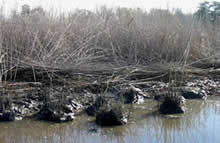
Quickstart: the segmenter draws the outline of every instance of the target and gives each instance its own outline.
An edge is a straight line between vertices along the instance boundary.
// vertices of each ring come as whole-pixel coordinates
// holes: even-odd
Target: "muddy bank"
[[[105,120],[105,118],[101,119],[100,118],[107,114],[114,115],[111,109],[116,104],[120,105],[125,104],[141,104],[144,100],[148,100],[149,98],[157,100],[161,105],[159,110],[163,112],[178,113],[183,113],[182,107],[177,107],[175,106],[174,110],[180,111],[176,108],[182,109],[181,112],[165,111],[169,107],[163,102],[169,92],[175,93],[179,93],[178,95],[183,97],[187,99],[206,99],[207,96],[218,95],[219,93],[219,82],[215,81],[207,80],[194,80],[186,83],[184,87],[174,87],[170,88],[168,83],[153,81],[147,83],[145,88],[136,87],[132,85],[120,86],[114,86],[108,89],[107,89],[105,93],[102,92],[98,93],[93,91],[86,88],[82,91],[78,92],[78,90],[67,86],[45,87],[44,88],[41,84],[25,83],[22,87],[19,82],[17,88],[15,83],[12,84],[8,83],[6,88],[4,88],[1,92],[0,100],[1,104],[0,113],[1,111],[0,118],[1,121],[10,121],[21,120],[27,117],[36,117],[40,120],[46,120],[56,122],[61,122],[72,121],[76,117],[86,111],[89,115],[97,116],[97,120]],[[97,100],[99,97],[103,97],[103,101],[98,101],[102,103],[97,104]],[[124,121],[124,117],[119,111],[120,120],[123,119]],[[25,86],[30,86],[24,90],[23,87]],[[116,120],[117,124],[120,123]]]
[[[109,121],[103,117],[110,116],[115,120],[115,124],[124,124],[124,121],[127,120],[128,111],[122,113],[121,108],[116,108],[121,110],[115,110],[115,105],[120,106],[124,104],[140,104],[149,98],[157,100],[160,105],[158,110],[162,113],[184,113],[184,104],[180,104],[183,98],[188,99],[205,99],[209,96],[220,95],[220,81],[218,77],[219,69],[213,70],[202,70],[198,69],[194,70],[190,69],[185,69],[184,73],[178,70],[173,74],[174,71],[149,71],[142,69],[130,69],[129,73],[127,68],[113,71],[70,71],[72,70],[64,71],[54,70],[46,73],[41,69],[17,69],[16,74],[11,74],[14,76],[7,75],[8,81],[1,84],[0,109],[0,121],[10,121],[21,120],[27,117],[36,117],[40,120],[46,120],[56,122],[61,122],[72,121],[78,115],[86,112],[90,115],[96,116],[97,122],[102,125],[101,121]],[[105,100],[100,103],[104,105],[97,104],[97,100],[100,96]],[[175,94],[169,101],[166,95],[171,95]],[[168,109],[172,109],[175,111],[168,111]],[[185,78],[181,80],[177,80],[175,79]],[[112,111],[119,111],[116,113]]]

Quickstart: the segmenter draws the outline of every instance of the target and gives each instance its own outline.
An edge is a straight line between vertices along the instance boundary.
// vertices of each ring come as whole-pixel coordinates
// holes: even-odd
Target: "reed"
[[[99,65],[100,63],[111,64],[119,66],[126,65],[146,65],[154,63],[168,63],[177,62],[182,65],[204,59],[214,58],[218,56],[220,47],[220,25],[217,24],[213,25],[196,20],[192,14],[186,14],[169,10],[153,9],[149,12],[138,9],[117,8],[113,9],[102,7],[95,11],[81,10],[75,10],[74,12],[66,14],[56,14],[53,12],[46,11],[41,8],[35,8],[25,13],[20,13],[14,10],[9,17],[0,12],[0,53],[1,60],[4,66],[4,71],[1,71],[1,75],[16,67],[40,67],[46,70],[57,68],[60,69],[69,69],[82,66],[87,67],[92,64]]]

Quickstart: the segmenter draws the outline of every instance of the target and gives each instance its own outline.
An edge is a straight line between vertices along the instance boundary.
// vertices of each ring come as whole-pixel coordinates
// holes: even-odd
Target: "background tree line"
[[[195,14],[195,15],[197,18],[197,19],[202,21],[203,22],[210,22],[214,24],[220,24],[220,2],[215,1],[211,2],[210,2],[204,1],[206,2],[200,3],[200,5],[198,9]]]

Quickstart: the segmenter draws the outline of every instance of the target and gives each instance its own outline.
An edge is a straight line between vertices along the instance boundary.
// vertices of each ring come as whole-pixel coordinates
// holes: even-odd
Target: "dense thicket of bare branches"
[[[151,63],[166,62],[177,62],[181,63],[190,62],[217,56],[220,48],[220,25],[216,25],[200,22],[190,14],[184,14],[179,10],[172,12],[166,10],[152,9],[149,13],[140,9],[129,9],[123,8],[111,9],[103,7],[94,12],[86,10],[75,10],[75,12],[64,14],[57,14],[45,11],[40,7],[32,9],[25,6],[21,13],[14,11],[10,17],[0,14],[0,38],[1,58],[4,62],[5,68],[9,69],[15,66],[36,66],[56,68],[72,68],[79,65],[94,63],[110,63],[114,65],[126,65],[135,64],[146,65]]]

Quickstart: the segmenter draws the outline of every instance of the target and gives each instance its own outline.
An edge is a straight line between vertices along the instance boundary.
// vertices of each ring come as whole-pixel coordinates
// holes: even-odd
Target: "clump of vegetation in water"
[[[106,108],[107,108],[108,104],[107,100],[102,96],[98,96],[100,97],[97,97],[94,104],[90,106],[86,109],[87,114],[91,116],[95,116],[101,109]]]
[[[70,98],[68,99],[63,92],[59,94],[61,95],[55,98],[53,97],[55,99],[50,98],[50,93],[45,95],[44,104],[41,109],[38,115],[40,119],[45,120],[57,122],[64,122],[73,120],[75,118],[74,116],[76,111],[82,107],[82,105],[76,102],[72,99]],[[52,96],[54,96],[53,94]]]
[[[184,111],[184,105],[185,101],[184,97],[182,97],[180,93],[176,92],[171,92],[173,93],[169,93],[165,95],[163,96],[165,96],[159,108],[160,113],[165,114],[169,114],[184,113],[185,109]]]
[[[11,103],[12,105],[12,99],[7,96],[0,96],[0,121],[14,121],[15,119],[15,114],[12,110],[11,107],[12,109]]]
[[[0,96],[0,112],[5,112],[6,110],[10,110],[11,108],[11,104],[12,102],[10,98],[6,96]]]
[[[45,104],[39,113],[39,115],[40,119],[45,120],[57,122],[61,122],[70,121],[74,119],[74,114],[73,110],[74,111],[72,107],[67,105],[58,103],[59,102],[53,103],[55,102],[50,102],[46,104]]]
[[[107,110],[103,110],[96,115],[96,122],[98,125],[105,126],[106,126],[123,125],[127,123],[127,117],[125,113],[122,108],[122,106],[118,105],[117,106],[110,108],[112,109]]]
[[[120,94],[120,98],[122,98],[123,102],[127,104],[131,103],[135,103],[139,104],[144,102],[144,96],[145,96],[143,92],[138,88],[133,87],[135,86],[131,86],[127,88],[121,90],[119,94]]]

